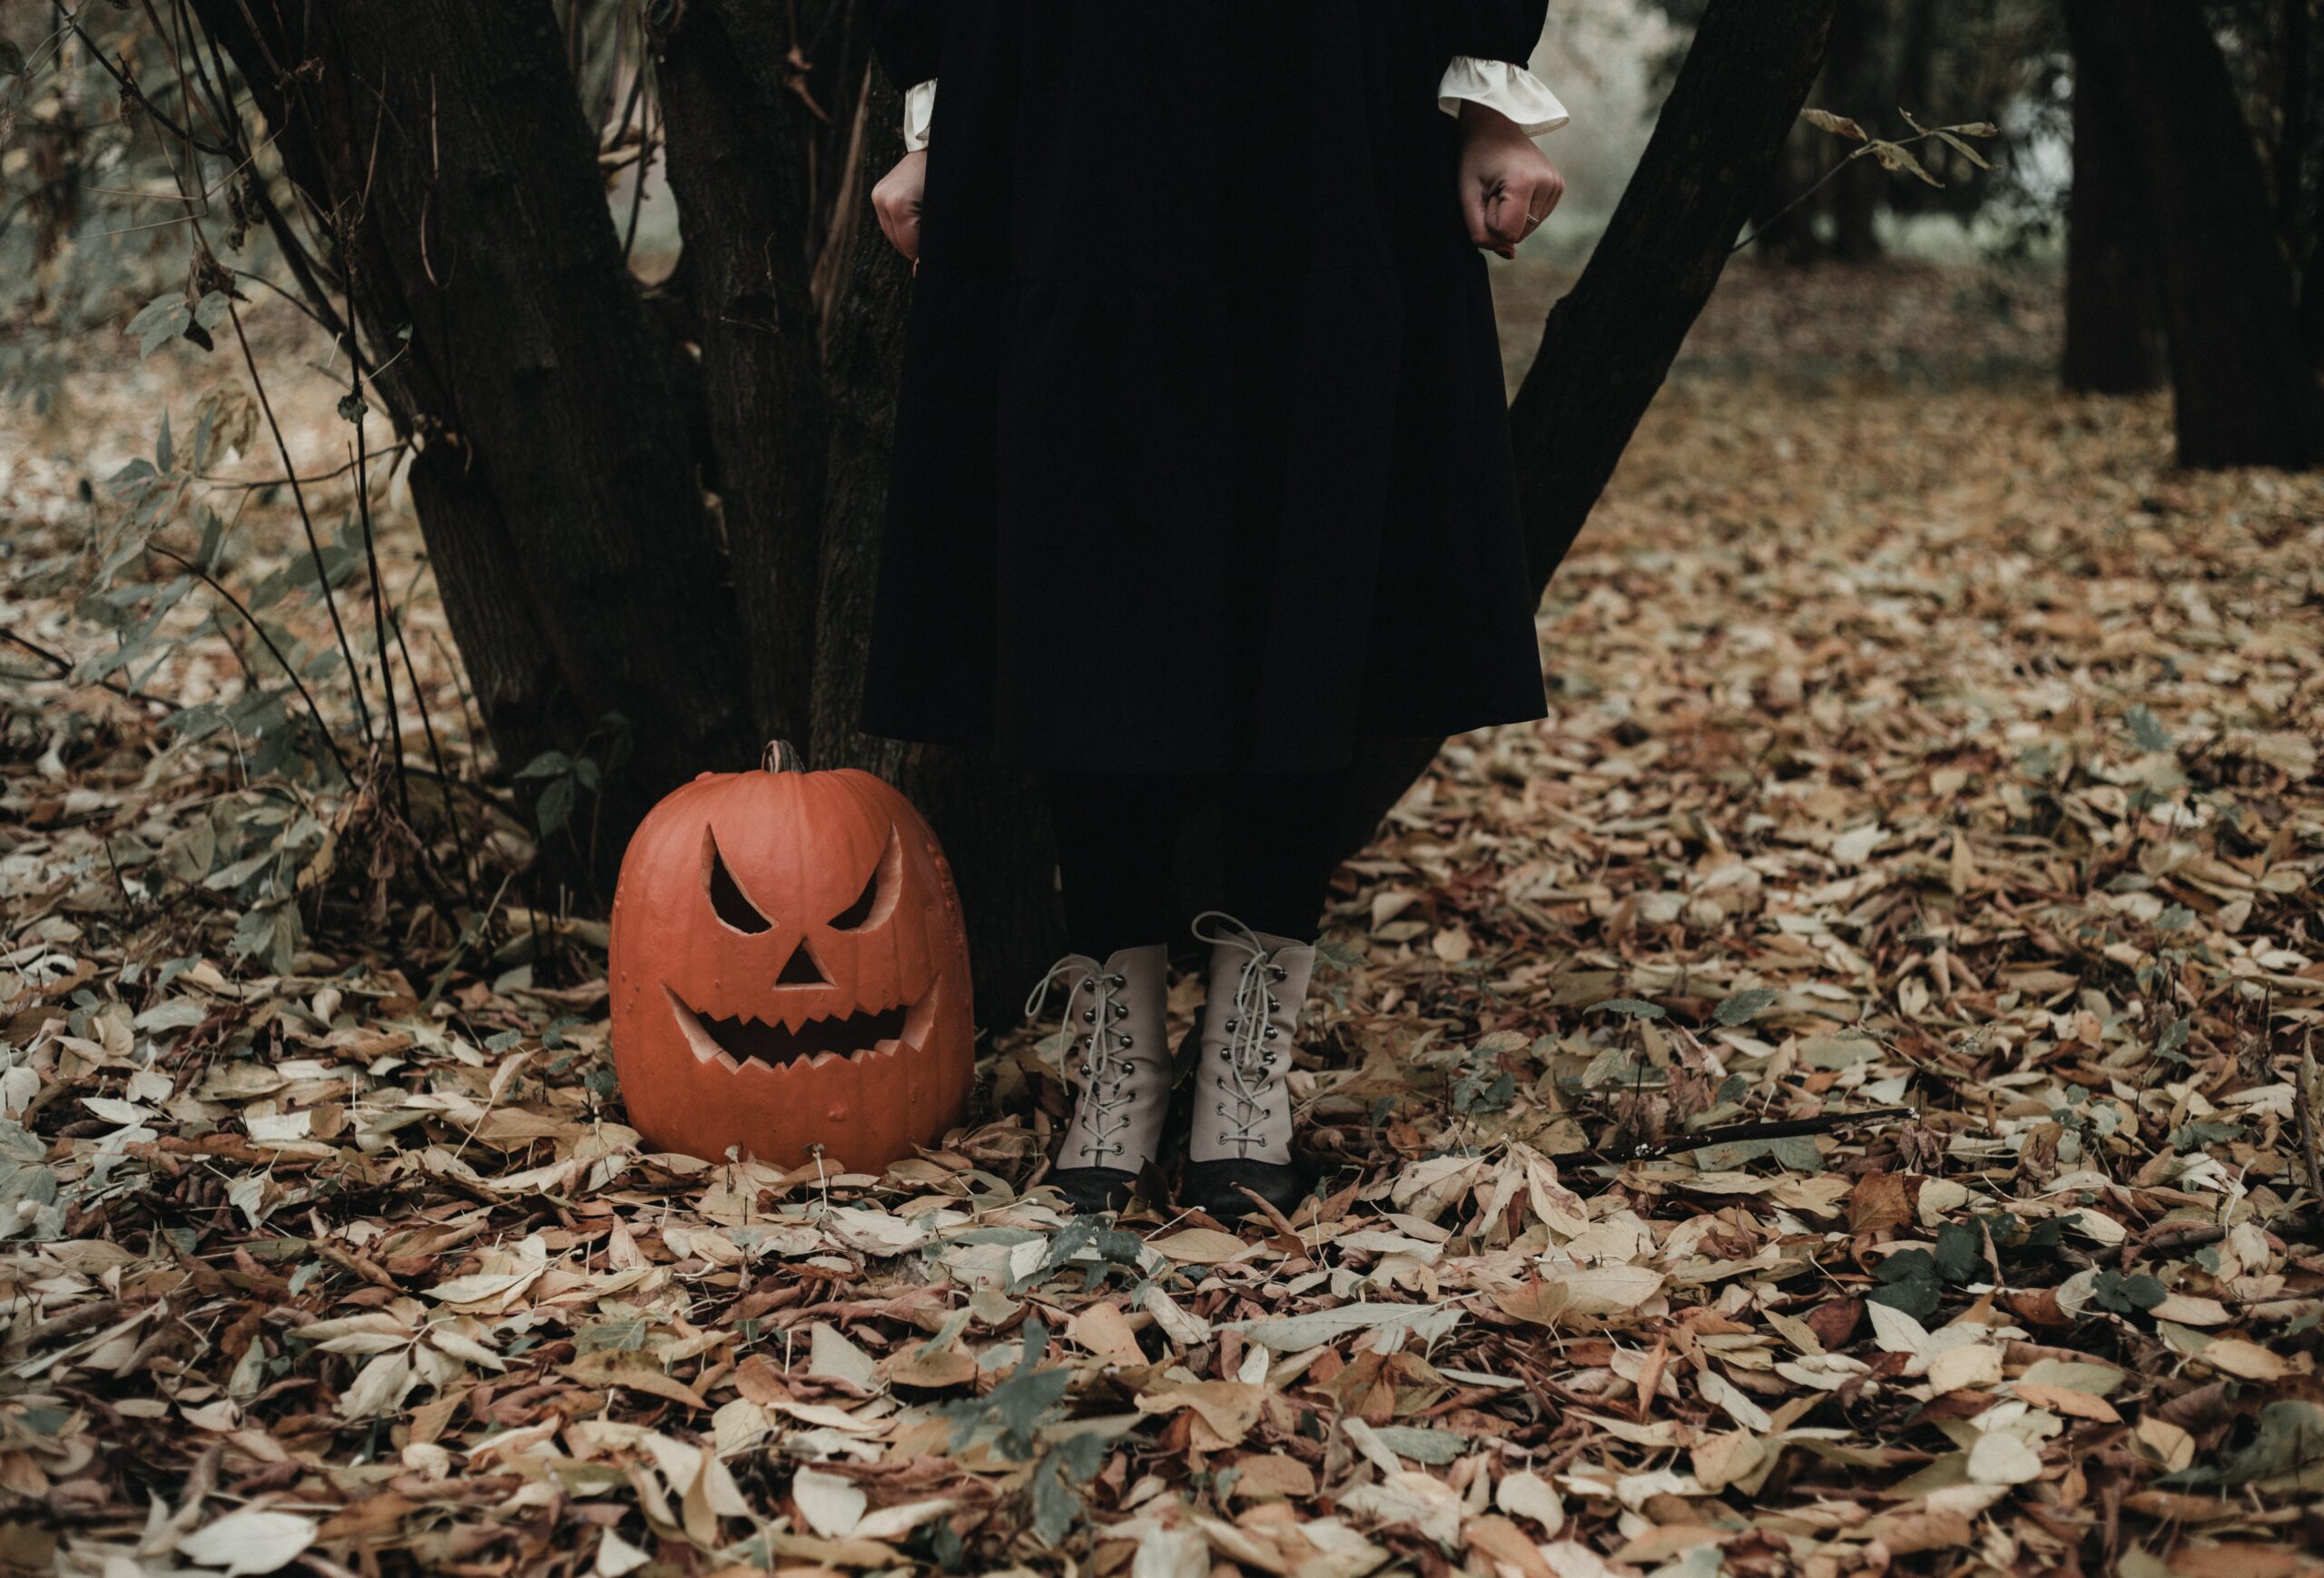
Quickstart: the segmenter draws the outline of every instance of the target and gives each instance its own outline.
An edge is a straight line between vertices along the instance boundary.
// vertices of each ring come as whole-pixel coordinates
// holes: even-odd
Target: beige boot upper
[[[1312,974],[1315,948],[1293,939],[1253,931],[1215,911],[1196,920],[1196,932],[1212,942],[1188,1156],[1195,1161],[1239,1160],[1286,1164],[1292,1161],[1293,1114],[1286,1076],[1292,1066],[1292,1048]]]
[[[1050,984],[1063,979],[1072,984],[1065,1018],[1067,1073],[1076,1100],[1055,1162],[1059,1169],[1106,1168],[1135,1175],[1158,1154],[1174,1072],[1166,1024],[1167,955],[1165,945],[1119,951],[1101,964],[1085,955],[1071,955],[1054,967],[1027,1009],[1034,1016]]]

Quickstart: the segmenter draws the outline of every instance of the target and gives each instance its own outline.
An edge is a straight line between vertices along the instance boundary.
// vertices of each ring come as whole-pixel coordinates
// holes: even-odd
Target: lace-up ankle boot
[[[1196,935],[1212,945],[1192,1110],[1188,1159],[1180,1191],[1182,1201],[1225,1221],[1236,1221],[1253,1209],[1247,1188],[1287,1214],[1306,1191],[1307,1179],[1292,1155],[1293,1113],[1286,1077],[1292,1066],[1292,1048],[1313,969],[1315,947],[1288,938],[1254,931],[1221,912],[1209,912],[1196,920]]]
[[[1052,987],[1061,982],[1069,988],[1064,1027],[1068,1039],[1064,1062],[1075,1102],[1049,1179],[1078,1211],[1119,1210],[1127,1204],[1136,1179],[1158,1152],[1173,1081],[1174,1061],[1166,1038],[1167,948],[1157,945],[1119,951],[1102,963],[1085,955],[1070,955],[1053,967],[1027,1004],[1028,1017],[1037,1017]]]

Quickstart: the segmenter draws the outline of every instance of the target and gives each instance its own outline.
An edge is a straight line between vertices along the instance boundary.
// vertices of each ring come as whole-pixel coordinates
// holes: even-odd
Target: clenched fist
[[[923,149],[909,153],[872,189],[872,201],[884,235],[898,251],[916,263],[920,258],[920,222],[928,153]]]
[[[1472,242],[1506,258],[1550,215],[1565,192],[1564,178],[1537,145],[1514,122],[1482,104],[1471,101],[1462,106],[1461,119],[1463,144],[1459,177],[1462,207]]]

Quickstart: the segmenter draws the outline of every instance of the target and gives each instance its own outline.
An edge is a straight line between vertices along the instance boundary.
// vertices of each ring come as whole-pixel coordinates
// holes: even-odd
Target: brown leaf
[[[1552,1327],[1568,1303],[1566,1290],[1561,1285],[1536,1278],[1511,1287],[1495,1287],[1488,1291],[1492,1303],[1505,1314],[1533,1325]]]
[[[1169,1258],[1183,1264],[1218,1265],[1231,1262],[1246,1255],[1252,1248],[1232,1234],[1211,1228],[1187,1228],[1164,1238],[1149,1240],[1149,1246]]]
[[[1831,1299],[1818,1306],[1805,1317],[1806,1323],[1827,1353],[1844,1351],[1863,1317],[1863,1302],[1857,1298]]]
[[[1857,1236],[1868,1235],[1908,1224],[1914,1219],[1905,1177],[1888,1172],[1871,1172],[1860,1179],[1848,1196],[1849,1230]]]

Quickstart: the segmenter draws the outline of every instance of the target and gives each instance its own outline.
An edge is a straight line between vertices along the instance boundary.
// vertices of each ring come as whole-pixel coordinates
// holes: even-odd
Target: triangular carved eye
[[[737,931],[750,934],[762,933],[771,929],[773,922],[749,900],[729,871],[718,849],[714,835],[705,829],[704,861],[708,895],[714,913],[721,922]]]
[[[855,930],[874,920],[884,920],[893,908],[893,892],[900,878],[901,847],[893,831],[883,855],[858,898],[829,922],[835,931]]]
[[[862,893],[847,909],[832,918],[831,924],[836,930],[852,930],[858,928],[869,918],[879,897],[881,872],[876,868]]]

